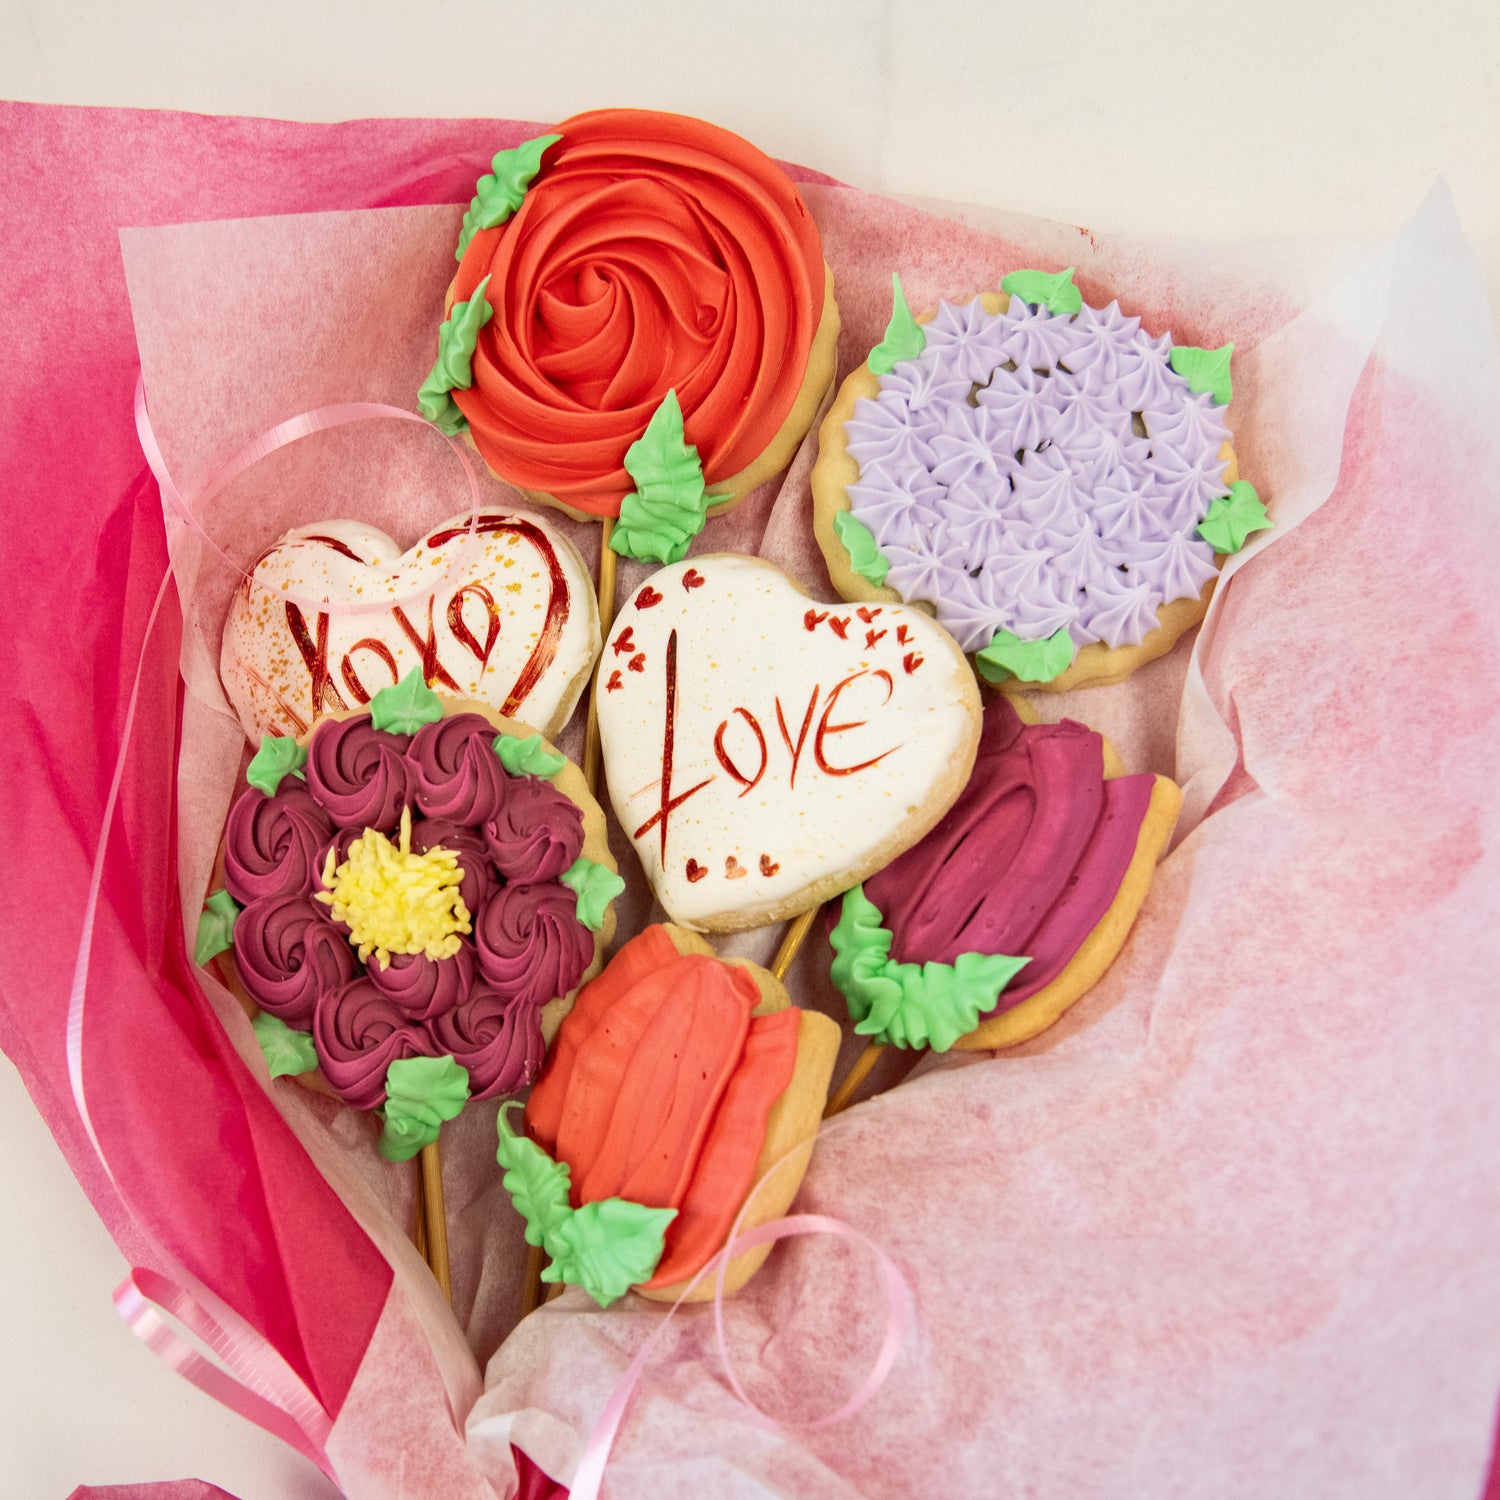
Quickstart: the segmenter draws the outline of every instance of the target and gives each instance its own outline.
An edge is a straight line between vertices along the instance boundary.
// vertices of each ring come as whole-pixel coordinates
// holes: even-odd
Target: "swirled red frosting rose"
[[[603,110],[561,123],[519,208],[505,224],[473,234],[449,294],[449,303],[468,300],[484,280],[493,316],[478,334],[470,388],[452,392],[485,462],[505,480],[583,511],[612,516],[633,486],[623,459],[669,391],[675,392],[709,488],[737,477],[766,451],[796,408],[825,310],[825,269],[817,230],[796,188],[771,159],[735,135],[699,120],[647,111]]]

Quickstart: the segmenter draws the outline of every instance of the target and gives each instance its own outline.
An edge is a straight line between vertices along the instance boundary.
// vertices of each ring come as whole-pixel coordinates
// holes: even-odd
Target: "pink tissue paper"
[[[868,1254],[845,1239],[791,1240],[725,1312],[725,1352],[768,1423],[735,1396],[715,1345],[712,1307],[675,1313],[629,1299],[606,1312],[573,1290],[516,1326],[525,1248],[493,1159],[495,1106],[473,1105],[443,1135],[455,1292],[451,1313],[409,1242],[412,1174],[377,1157],[373,1120],[267,1073],[242,1011],[187,953],[245,743],[216,679],[218,637],[234,576],[214,547],[246,561],[287,526],[344,513],[379,520],[405,544],[470,501],[451,449],[414,423],[360,424],[293,444],[249,471],[189,525],[163,510],[132,429],[137,369],[168,468],[185,488],[274,423],[325,403],[374,400],[408,408],[431,361],[461,208],[493,152],[538,131],[518,122],[387,121],[332,126],[0,105],[0,134],[16,180],[0,225],[7,404],[0,423],[13,503],[0,599],[17,674],[9,715],[18,857],[4,863],[0,1039],[123,1252],[207,1307],[289,1435],[352,1497],[503,1497],[569,1483],[593,1427],[637,1351],[656,1337],[604,1473],[607,1496],[892,1494],[1478,1496],[1486,1485],[1500,1376],[1495,980],[1500,961],[1500,500],[1500,376],[1480,277],[1441,188],[1389,244],[1227,248],[1133,240],[980,210],[892,203],[798,172],[836,278],[844,374],[882,334],[894,268],[914,308],[996,287],[1008,269],[1075,264],[1083,294],[1199,346],[1235,340],[1234,444],[1277,524],[1228,563],[1204,627],[1123,685],[1034,701],[1107,731],[1131,768],[1173,774],[1186,790],[1182,822],[1128,945],[1105,979],[1050,1032],[1006,1054],[934,1057],[827,1130],[794,1209],[844,1219],[897,1262],[916,1314],[885,1385],[847,1422],[805,1429],[861,1382],[886,1325],[884,1294]],[[810,438],[789,471],[707,529],[695,550],[759,552],[831,598],[809,525]],[[794,1000],[840,1014],[816,935],[792,972]],[[623,937],[652,914],[638,868],[617,832]],[[593,563],[598,530],[563,521]],[[777,932],[733,944],[764,960]],[[68,1066],[69,1000],[85,1017]],[[513,503],[504,485],[482,476],[483,500]]]

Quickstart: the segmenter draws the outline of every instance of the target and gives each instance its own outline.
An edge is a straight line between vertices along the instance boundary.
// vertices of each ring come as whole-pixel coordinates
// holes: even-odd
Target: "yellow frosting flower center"
[[[314,893],[317,900],[331,907],[333,917],[346,925],[363,963],[373,954],[382,966],[389,965],[391,954],[423,954],[434,960],[450,957],[460,949],[460,935],[472,932],[471,917],[459,894],[463,875],[456,852],[435,845],[424,854],[410,851],[411,809],[403,808],[397,845],[377,830],[368,829],[350,844],[345,860],[335,866],[335,850],[329,849],[321,877],[326,890]]]

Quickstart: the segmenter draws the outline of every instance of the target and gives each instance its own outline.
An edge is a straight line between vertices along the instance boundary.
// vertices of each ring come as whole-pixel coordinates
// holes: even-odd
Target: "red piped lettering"
[[[788,786],[794,787],[798,765],[821,689],[815,685],[806,710],[797,740],[794,746],[789,733],[782,705],[779,696],[775,699],[778,728],[791,756],[791,768]]]
[[[826,774],[834,776],[850,775],[879,763],[900,746],[893,746],[874,757],[846,767],[835,766],[828,761],[825,752],[825,737],[863,727],[867,720],[858,720],[835,724],[830,722],[830,716],[841,693],[853,683],[868,675],[883,680],[887,689],[885,702],[889,702],[894,688],[893,679],[883,669],[872,672],[858,672],[842,680],[829,694],[814,737],[814,755],[819,768]]]
[[[766,739],[756,717],[743,707],[737,707],[733,712],[742,716],[755,738],[759,749],[760,761],[753,777],[746,777],[733,762],[725,746],[724,739],[729,723],[728,719],[721,722],[714,736],[714,748],[716,757],[727,772],[744,787],[739,795],[741,799],[760,782],[767,768],[768,756]]]

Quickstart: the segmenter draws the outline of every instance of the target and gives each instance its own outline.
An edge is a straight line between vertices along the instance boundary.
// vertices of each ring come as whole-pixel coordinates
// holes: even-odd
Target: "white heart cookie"
[[[678,564],[655,573],[621,610],[604,651],[595,686],[606,776],[614,808],[662,904],[677,923],[725,932],[756,926],[811,908],[876,871],[932,828],[957,797],[972,770],[982,718],[973,674],[954,640],[924,613],[901,605],[833,606],[815,604],[779,569],[753,558],[721,554]]]
[[[289,531],[259,558],[235,593],[223,638],[220,669],[224,686],[249,736],[301,734],[325,712],[359,708],[418,665],[435,691],[482,702],[503,716],[520,718],[554,738],[569,719],[601,645],[597,609],[591,576],[573,544],[539,516],[485,510],[471,539],[469,513],[442,523],[405,554],[386,533],[353,521],[330,521]],[[389,608],[370,607],[386,596],[393,601]]]

